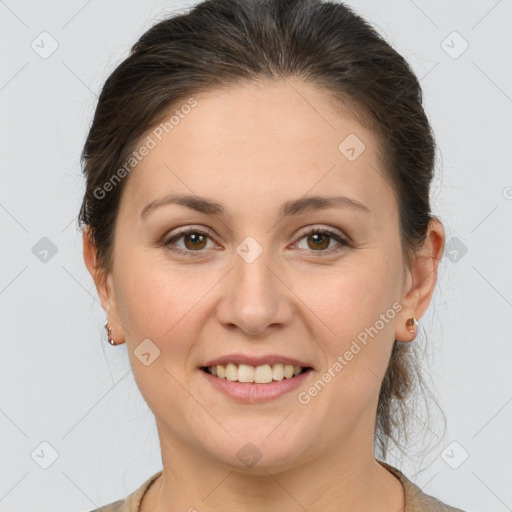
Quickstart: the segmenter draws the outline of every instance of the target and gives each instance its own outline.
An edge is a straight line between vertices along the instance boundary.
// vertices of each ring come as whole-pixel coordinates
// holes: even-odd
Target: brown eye
[[[206,247],[208,239],[211,239],[207,233],[197,229],[188,229],[176,234],[165,241],[163,245],[172,251],[181,254],[189,255],[194,252],[205,252],[201,251]],[[183,246],[179,248],[177,242],[183,239]]]
[[[163,244],[167,248],[173,252],[188,256],[192,256],[196,253],[204,253],[209,239],[212,240],[208,233],[197,229],[189,229],[180,232],[167,239]],[[307,239],[307,247],[298,247],[301,249],[322,254],[326,253],[337,252],[347,247],[351,244],[335,232],[327,229],[323,229],[315,228],[303,234],[300,240]],[[183,247],[177,243],[183,239]],[[330,245],[333,241],[338,243],[333,246]]]
[[[315,233],[308,236],[308,247],[314,250],[318,250],[327,249],[329,245],[331,237],[327,235],[319,233]],[[313,243],[309,243],[310,240]]]
[[[192,250],[202,249],[206,245],[205,240],[206,242],[206,237],[202,234],[194,232],[190,232],[192,233],[187,233],[181,236],[184,238],[185,242],[184,244],[187,249]]]
[[[337,233],[326,229],[315,228],[305,233],[304,233],[300,240],[305,239],[307,240],[307,247],[298,247],[301,249],[309,250],[314,252],[327,253],[334,252],[350,246],[349,242],[344,239]],[[332,241],[338,242],[337,245],[342,247],[330,246]]]

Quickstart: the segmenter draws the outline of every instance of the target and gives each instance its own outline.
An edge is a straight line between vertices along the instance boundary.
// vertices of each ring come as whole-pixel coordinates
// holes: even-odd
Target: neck
[[[259,512],[273,509],[282,512],[295,512],[302,509],[311,512],[365,512],[373,510],[400,512],[404,510],[404,490],[399,480],[375,460],[372,445],[365,453],[350,448],[358,443],[345,443],[342,450],[332,450],[303,463],[281,471],[260,469],[258,474],[237,471],[226,467],[214,459],[206,460],[204,455],[187,449],[181,444],[173,444],[172,448],[164,442],[162,446],[163,473],[148,490],[141,503],[140,512],[162,512],[170,510],[179,510],[209,512],[233,512],[241,510],[248,512]]]

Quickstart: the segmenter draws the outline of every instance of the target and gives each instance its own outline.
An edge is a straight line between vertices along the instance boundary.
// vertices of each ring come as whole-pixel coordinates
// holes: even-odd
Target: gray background
[[[65,2],[0,0],[1,64],[0,68],[1,154],[0,224],[1,228],[0,305],[2,345],[0,395],[0,511],[87,511],[127,495],[162,467],[154,419],[139,393],[131,373],[125,346],[109,347],[103,329],[105,317],[82,257],[82,242],[74,226],[84,188],[78,159],[101,85],[142,33],[167,13],[178,12],[189,4],[168,1],[74,0]],[[511,382],[512,328],[512,172],[510,162],[512,131],[511,1],[355,1],[347,2],[376,26],[380,33],[408,60],[422,82],[426,108],[440,149],[433,192],[433,207],[445,224],[449,250],[442,259],[435,297],[420,326],[421,344],[426,346],[425,367],[431,376],[431,386],[447,419],[447,434],[439,438],[439,417],[434,414],[425,430],[438,445],[424,453],[402,458],[396,450],[387,458],[428,493],[468,511],[512,511],[512,387]],[[40,52],[51,50],[52,38],[59,48],[45,59]]]

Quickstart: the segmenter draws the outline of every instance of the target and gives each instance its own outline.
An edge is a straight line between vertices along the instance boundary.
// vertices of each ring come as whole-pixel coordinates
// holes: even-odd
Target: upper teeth
[[[303,368],[300,366],[277,364],[272,365],[266,364],[255,367],[250,365],[244,364],[237,365],[233,363],[229,363],[225,365],[218,365],[207,367],[211,374],[220,378],[225,378],[230,381],[235,381],[249,383],[253,382],[258,383],[270,383],[272,380],[279,381],[285,378],[290,378],[301,373]]]

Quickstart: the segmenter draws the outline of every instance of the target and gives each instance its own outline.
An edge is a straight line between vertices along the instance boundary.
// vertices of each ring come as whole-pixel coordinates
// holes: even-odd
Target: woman
[[[433,176],[435,142],[422,106],[420,84],[407,64],[370,25],[344,5],[313,0],[213,0],[197,4],[190,12],[161,21],[145,33],[108,79],[102,91],[82,156],[87,185],[81,212],[85,262],[95,282],[107,319],[108,340],[115,346],[126,342],[135,379],[156,420],[164,468],[126,498],[98,510],[157,512],[173,510],[226,511],[381,511],[457,510],[424,493],[399,470],[375,457],[375,444],[386,454],[387,444],[401,431],[395,406],[402,408],[415,380],[410,348],[434,291],[445,239],[442,223],[430,213],[429,189]]]

